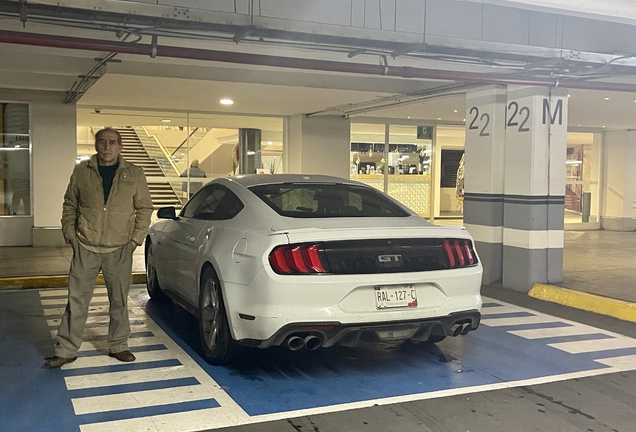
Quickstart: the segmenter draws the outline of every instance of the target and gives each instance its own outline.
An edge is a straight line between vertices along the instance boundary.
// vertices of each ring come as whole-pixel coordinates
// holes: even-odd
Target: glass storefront
[[[431,213],[431,183],[433,140],[433,126],[397,125],[387,125],[351,123],[350,178],[363,182],[387,193],[424,217],[429,217]]]
[[[31,144],[29,122],[29,105],[18,103],[0,103],[0,135],[2,142],[0,149],[0,215],[32,215],[31,196],[31,157]]]
[[[113,110],[101,110],[98,114],[92,110],[80,108],[78,114],[78,162],[91,156],[94,152],[94,134],[103,127],[94,125],[111,124],[122,132],[124,143],[123,156],[128,160],[144,168],[155,207],[171,205],[180,206],[207,181],[214,178],[227,176],[238,172],[240,133],[245,130],[256,132],[248,135],[256,138],[254,150],[247,151],[244,157],[253,158],[254,172],[265,173],[283,173],[282,154],[283,122],[281,118],[273,118],[222,116],[197,113]],[[207,180],[200,179],[204,175]]]

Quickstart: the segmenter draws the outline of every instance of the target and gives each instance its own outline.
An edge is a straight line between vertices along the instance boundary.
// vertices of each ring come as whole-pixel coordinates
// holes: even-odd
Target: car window
[[[248,189],[254,193],[278,213],[284,216],[302,218],[357,217],[401,217],[410,216],[407,212],[382,193],[370,187],[347,185],[299,183],[282,183],[276,184],[254,186]]]
[[[217,185],[215,186],[207,187],[201,190],[189,201],[181,212],[180,216],[188,218],[207,220],[225,220],[233,218],[243,209],[243,205],[239,198],[228,189],[222,186]]]

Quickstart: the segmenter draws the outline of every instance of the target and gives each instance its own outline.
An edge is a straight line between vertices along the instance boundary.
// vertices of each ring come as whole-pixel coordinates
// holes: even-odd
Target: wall
[[[32,217],[4,218],[0,223],[0,230],[6,233],[12,233],[11,242],[0,242],[4,245],[52,246],[64,244],[61,232],[61,218],[63,198],[77,155],[76,109],[74,104],[63,104],[64,93],[0,89],[0,100],[29,103],[30,107],[30,121],[32,148],[31,158],[32,162]]]
[[[320,116],[309,118],[301,114],[290,117],[288,121],[288,141],[285,145],[287,165],[283,171],[287,173],[320,174],[331,175],[343,178],[349,178],[350,140],[350,121],[339,116]]]
[[[631,231],[636,230],[636,131],[609,131],[604,134],[603,198],[602,202],[601,227],[606,230],[623,231]]]
[[[75,104],[65,104],[55,101],[33,103],[32,112],[33,168],[34,217],[33,246],[51,246],[64,244],[61,232],[61,219],[63,198],[74,166],[77,154],[77,146],[76,111]]]

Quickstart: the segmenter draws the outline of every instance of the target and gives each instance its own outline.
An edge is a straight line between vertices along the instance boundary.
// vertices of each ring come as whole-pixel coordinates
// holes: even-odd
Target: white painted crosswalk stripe
[[[599,330],[585,325],[578,325],[574,326],[546,328],[523,330],[513,330],[508,333],[528,339],[536,339],[580,335],[604,333],[605,332],[599,332]]]
[[[201,429],[232,424],[245,424],[249,417],[206,372],[157,326],[131,298],[129,302],[129,316],[132,322],[142,321],[144,323],[130,325],[133,333],[147,332],[153,336],[135,337],[129,339],[129,345],[136,354],[135,370],[109,371],[126,364],[107,356],[108,344],[104,338],[108,330],[108,305],[90,305],[84,339],[79,352],[100,350],[104,355],[81,356],[74,362],[63,366],[62,370],[73,374],[65,377],[67,389],[76,395],[89,391],[90,396],[71,397],[76,415],[91,418],[97,415],[147,409],[157,407],[166,412],[148,417],[138,416],[129,419],[99,422],[81,425],[80,429],[85,432],[120,430],[145,430],[167,432]],[[63,314],[66,301],[66,290],[54,290],[40,296],[45,316],[50,317]],[[172,405],[176,407],[183,403],[214,400],[219,407],[198,409],[187,412],[170,412]],[[56,334],[60,319],[51,318],[47,320],[52,336]],[[120,389],[150,386],[156,389],[124,392]],[[109,301],[106,296],[94,296],[92,303]],[[156,367],[157,362],[165,362],[175,360],[172,366]],[[102,367],[98,373],[81,374],[82,370],[91,371]],[[146,346],[154,346],[150,351],[134,350]],[[111,395],[111,389],[116,386],[120,391]],[[140,369],[147,361],[151,368]],[[100,294],[105,293],[105,288],[100,290]]]
[[[572,354],[586,353],[628,348],[636,348],[636,340],[628,338],[610,338],[612,339],[592,340],[572,342],[566,342],[550,344],[548,345],[553,347]]]
[[[559,321],[556,318],[548,316],[540,316],[534,315],[532,316],[517,317],[503,318],[486,318],[481,320],[481,324],[493,327],[497,327],[518,325],[540,323],[550,323]]]
[[[127,371],[64,377],[68,390],[77,390],[81,389],[105,387],[126,384],[131,384],[182,378],[186,378],[191,376],[190,372],[184,365],[147,370],[143,370]]]

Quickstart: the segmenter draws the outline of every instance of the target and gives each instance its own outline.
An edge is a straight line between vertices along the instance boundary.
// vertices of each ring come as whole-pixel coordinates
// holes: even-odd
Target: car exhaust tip
[[[321,339],[316,336],[311,335],[304,337],[304,345],[308,350],[312,351],[317,349],[321,347],[322,343]]]
[[[297,336],[291,336],[287,339],[286,344],[287,348],[291,350],[292,351],[297,351],[301,349],[305,346],[305,342],[304,341],[301,337]]]
[[[461,324],[456,324],[453,324],[450,328],[449,334],[452,336],[456,336],[460,335],[463,327]]]
[[[463,325],[461,331],[461,335],[467,335],[472,329],[471,323],[467,323]]]

